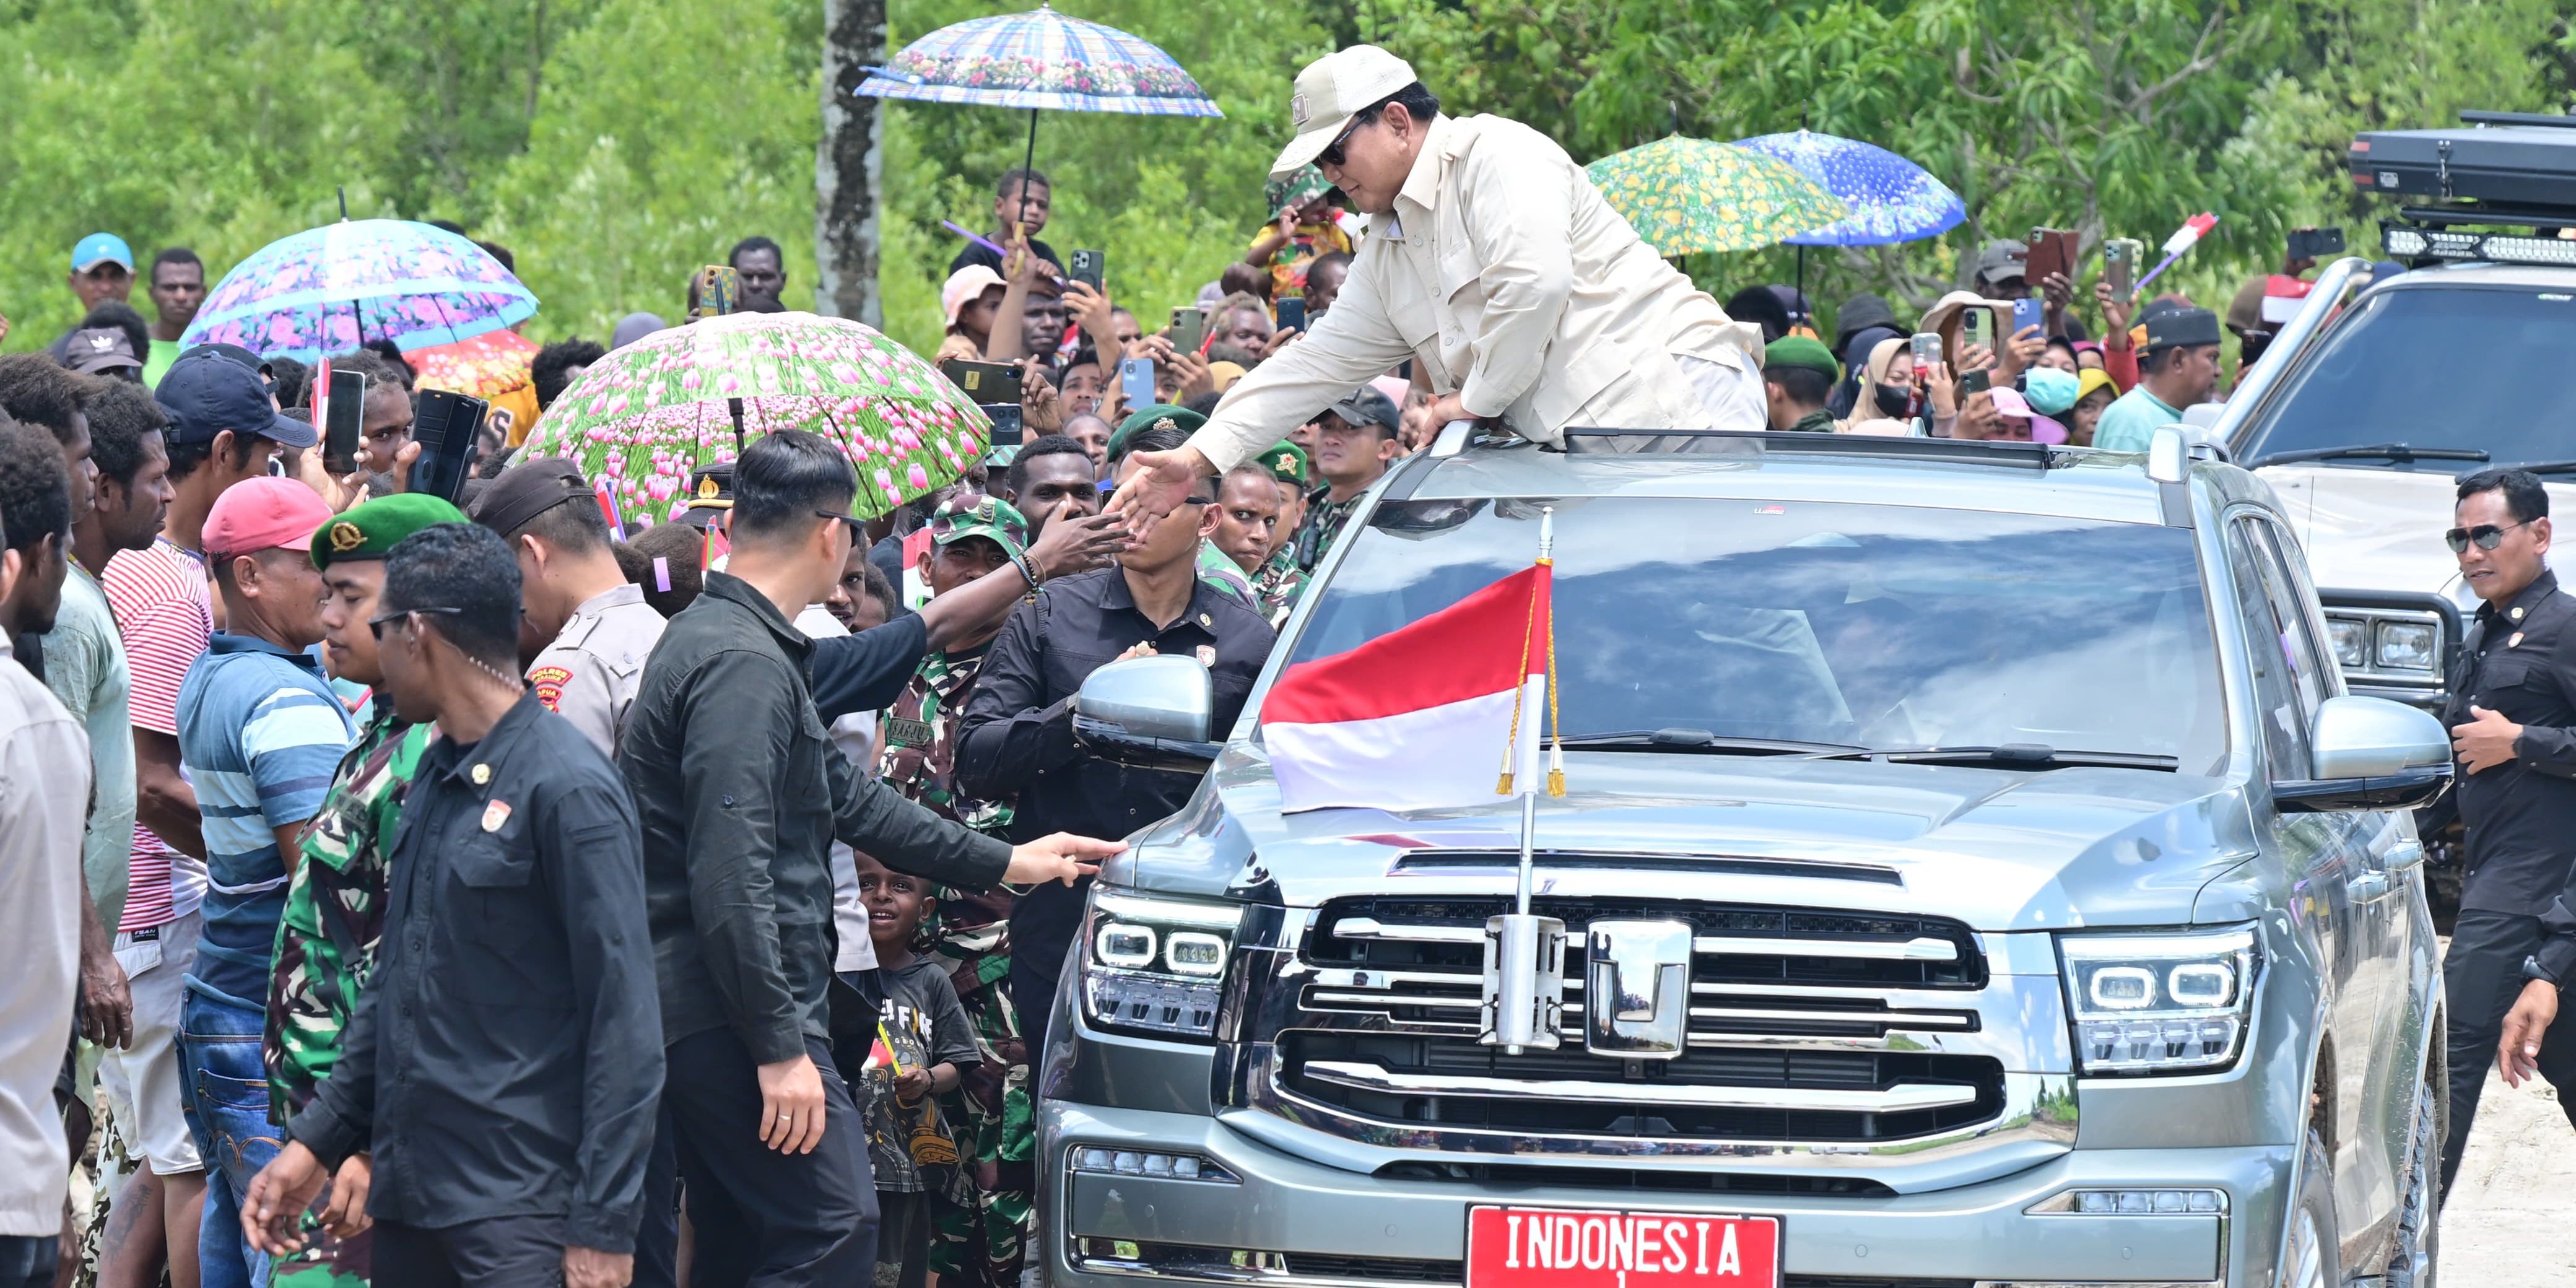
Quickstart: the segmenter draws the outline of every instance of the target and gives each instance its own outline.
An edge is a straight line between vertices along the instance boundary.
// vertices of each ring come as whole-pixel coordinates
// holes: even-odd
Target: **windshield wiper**
[[[2135,768],[2172,771],[2179,768],[2178,757],[2144,753],[2062,750],[2044,744],[2018,743],[2001,745],[1897,748],[1870,748],[1814,753],[1806,759],[1862,759],[1904,763],[1984,765],[1999,768],[2049,769],[2076,766]]]
[[[2535,474],[2565,474],[2576,473],[2576,460],[2560,460],[2556,461],[2518,464],[2512,467]]]
[[[1743,755],[1827,755],[1855,753],[1864,749],[1847,744],[1792,740],[1722,737],[1704,728],[1670,727],[1656,730],[1637,730],[1584,734],[1563,739],[1564,747],[1590,750],[1676,752]]]
[[[2485,450],[2462,448],[2413,447],[2405,444],[2384,444],[2376,446],[2356,446],[2297,450],[2266,455],[2247,462],[2244,468],[2253,469],[2273,465],[2300,462],[2345,459],[2383,459],[2402,465],[2420,460],[2449,461],[2487,461],[2491,458]]]

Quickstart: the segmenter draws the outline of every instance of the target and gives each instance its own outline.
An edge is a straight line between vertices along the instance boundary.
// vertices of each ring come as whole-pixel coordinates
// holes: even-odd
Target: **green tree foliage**
[[[1976,242],[2045,224],[2156,242],[2194,211],[2221,213],[2219,230],[2169,282],[2219,303],[2243,275],[2271,265],[2287,227],[2338,223],[2367,251],[2378,210],[2342,177],[2342,149],[2354,129],[2440,124],[2464,106],[2549,111],[2567,104],[2575,48],[2558,0],[2078,0],[1243,0],[1219,9],[1173,0],[1072,0],[1068,10],[1156,41],[1192,71],[1226,113],[1216,121],[1042,113],[1036,162],[1057,180],[1048,242],[1106,251],[1112,292],[1152,323],[1236,258],[1262,222],[1260,183],[1286,131],[1286,87],[1303,60],[1346,40],[1374,39],[1411,58],[1454,110],[1503,112],[1543,128],[1585,160],[1675,131],[1722,139],[1805,126],[1878,143],[1921,161],[1965,196],[1971,221],[1942,240],[1894,248],[1810,253],[1806,280],[1821,301],[1872,288],[1917,307],[1952,283]],[[544,306],[531,335],[602,334],[625,311],[679,312],[682,279],[750,232],[786,247],[792,305],[810,305],[821,4],[806,0],[456,0],[416,7],[357,0],[0,0],[0,310],[14,322],[8,348],[41,346],[74,320],[66,251],[86,231],[116,230],[146,259],[162,245],[192,244],[218,273],[267,241],[337,216],[341,189],[354,216],[450,217],[509,247]],[[938,289],[958,242],[938,221],[989,228],[992,178],[1024,155],[1027,113],[900,103],[885,115],[882,289],[889,332],[925,351],[939,338]],[[890,37],[897,45],[951,22],[1023,8],[1023,0],[893,0]],[[1713,291],[1791,278],[1793,252],[1780,249],[1690,262]]]

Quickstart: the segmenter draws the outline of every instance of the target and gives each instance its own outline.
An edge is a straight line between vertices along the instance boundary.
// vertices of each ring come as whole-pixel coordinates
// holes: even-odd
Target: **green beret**
[[[1187,433],[1194,432],[1206,422],[1206,416],[1176,405],[1155,403],[1130,414],[1114,431],[1107,445],[1107,454],[1113,461],[1122,455],[1127,441],[1134,435],[1150,428],[1165,427],[1175,428]]]
[[[1785,336],[1766,345],[1764,367],[1801,367],[1820,371],[1830,379],[1840,376],[1840,368],[1827,346],[1819,340],[1804,336]]]
[[[1282,441],[1253,459],[1278,479],[1304,488],[1307,484],[1310,466],[1309,453],[1295,443]]]
[[[463,513],[447,501],[425,493],[398,493],[365,502],[321,524],[310,541],[310,559],[316,570],[324,570],[335,560],[382,559],[390,548],[404,538],[424,528],[440,524],[467,522]]]

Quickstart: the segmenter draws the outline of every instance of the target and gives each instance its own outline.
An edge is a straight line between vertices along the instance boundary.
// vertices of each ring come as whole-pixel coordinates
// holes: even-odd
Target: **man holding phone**
[[[1760,429],[1767,418],[1759,375],[1761,332],[1732,321],[1712,298],[1663,261],[1607,203],[1562,147],[1525,125],[1489,115],[1451,119],[1405,61],[1374,45],[1357,45],[1315,61],[1299,74],[1289,109],[1298,131],[1272,168],[1284,177],[1313,162],[1374,225],[1329,314],[1230,389],[1213,417],[1181,450],[1143,454],[1111,504],[1138,521],[1180,505],[1195,480],[1248,460],[1347,392],[1409,360],[1430,379],[1432,420],[1499,419],[1533,441],[1558,442],[1569,425],[1612,425],[1643,429]]]

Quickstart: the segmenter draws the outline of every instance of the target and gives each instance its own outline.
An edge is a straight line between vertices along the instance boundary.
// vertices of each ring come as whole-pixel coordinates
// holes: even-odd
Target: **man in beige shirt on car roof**
[[[1313,62],[1298,77],[1290,111],[1298,133],[1274,164],[1275,176],[1314,162],[1373,223],[1331,311],[1306,335],[1238,381],[1185,449],[1137,456],[1147,468],[1119,489],[1111,508],[1168,512],[1203,468],[1226,470],[1277,442],[1347,392],[1409,359],[1429,376],[1433,421],[1497,418],[1530,440],[1557,443],[1567,427],[1760,430],[1766,425],[1759,327],[1732,322],[1715,301],[1661,259],[1603,199],[1581,168],[1545,134],[1494,116],[1446,117],[1406,62],[1375,46],[1358,45]]]

